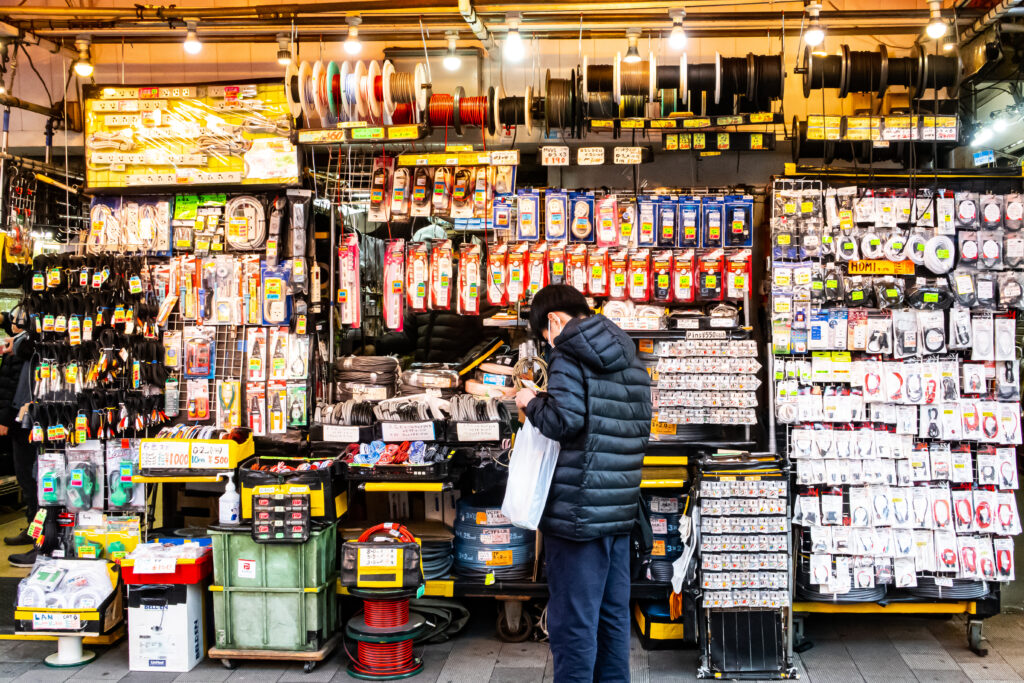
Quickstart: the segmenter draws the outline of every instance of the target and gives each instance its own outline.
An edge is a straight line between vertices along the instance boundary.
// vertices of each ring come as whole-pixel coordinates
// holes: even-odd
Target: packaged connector
[[[428,300],[429,252],[427,244],[422,242],[412,242],[408,244],[405,276],[406,280],[406,299],[408,307],[414,312],[422,312],[427,310]]]
[[[384,325],[391,330],[402,331],[404,326],[405,243],[402,238],[388,241],[385,249],[383,279],[383,286],[384,290],[383,303]]]
[[[703,231],[702,240],[702,247],[721,247],[723,243],[723,229],[725,209],[725,201],[723,197],[714,197],[708,196],[703,198],[701,206]]]
[[[535,294],[547,284],[547,258],[548,248],[546,242],[538,242],[530,245],[527,262],[528,279],[527,298],[531,300]]]
[[[598,201],[597,232],[596,241],[597,247],[614,247],[619,245],[619,215],[615,195],[606,195]]]
[[[451,310],[451,290],[454,271],[454,256],[451,240],[435,240],[431,246],[431,251],[429,275],[430,305],[431,310]]]
[[[506,286],[508,304],[512,305],[523,300],[527,290],[529,272],[527,268],[527,258],[529,251],[529,244],[524,243],[510,245],[507,256],[507,272],[508,278]]]
[[[713,249],[702,252],[697,260],[697,298],[701,301],[721,301],[724,293],[723,281],[724,255],[721,249]]]
[[[608,294],[609,298],[617,300],[624,300],[628,298],[628,286],[627,286],[629,258],[629,250],[624,247],[621,247],[609,250],[609,287]]]
[[[656,196],[640,196],[637,201],[638,217],[637,244],[642,247],[656,246],[658,237],[657,234],[657,222],[658,220],[657,209],[659,201]]]
[[[396,159],[392,157],[379,157],[374,160],[371,175],[369,211],[366,219],[373,222],[385,222],[391,219],[391,203],[390,198],[392,176]]]
[[[566,280],[566,247],[562,244],[556,244],[548,243],[547,266],[547,284],[565,284]]]
[[[742,301],[750,291],[750,278],[752,254],[749,249],[742,249],[729,255],[726,260],[725,267],[725,299],[731,300]]]
[[[567,236],[567,225],[569,221],[568,196],[564,191],[546,190],[544,196],[545,238],[550,241],[565,240]],[[523,209],[522,202],[524,195],[528,197],[536,196],[535,191],[528,192],[521,190],[519,194],[520,200],[520,221],[522,221]],[[539,214],[534,212],[533,216],[536,224],[536,218]],[[537,203],[535,199],[533,206],[536,207]]]
[[[633,302],[642,303],[650,300],[650,252],[645,249],[638,249],[630,253],[629,263],[628,296]]]
[[[673,289],[673,298],[676,302],[683,303],[693,302],[695,298],[694,275],[694,249],[675,252],[673,262],[673,275],[672,279]]]
[[[568,263],[568,284],[574,287],[586,296],[587,293],[588,274],[587,269],[587,248],[585,244],[574,244],[567,247]]]
[[[572,214],[570,230],[572,242],[592,243],[595,239],[594,230],[595,201],[593,192],[576,192],[570,194],[569,203],[572,209]]]
[[[517,199],[517,231],[516,236],[519,241],[537,241],[540,236],[539,224],[540,216],[539,205],[540,199],[537,190],[520,190]],[[548,239],[564,239],[564,211],[559,218],[561,224],[553,226],[551,222],[552,218],[548,215],[548,223],[546,227],[546,234]],[[560,229],[562,233],[562,238],[552,237],[552,228],[557,233]]]
[[[726,218],[725,247],[750,247],[753,243],[753,197],[748,195],[732,195],[725,198],[725,212]]]
[[[672,282],[672,274],[673,254],[672,250],[659,250],[653,252],[651,258],[651,297],[651,301],[658,303],[671,303],[673,294]]]
[[[657,246],[666,247],[671,247],[676,245],[676,217],[677,207],[676,198],[672,196],[664,196],[660,198],[657,210],[658,223],[657,236]]]
[[[457,312],[462,315],[480,315],[480,280],[482,251],[480,245],[476,244],[465,243],[460,246],[460,253],[458,269],[458,289]]]
[[[361,323],[360,249],[358,235],[351,232],[344,235],[338,248],[339,269],[338,274],[339,279],[337,300],[340,307],[340,324],[359,327]],[[269,320],[266,324],[273,324]]]
[[[588,291],[593,296],[606,296],[608,291],[608,248],[592,246],[588,251]]]
[[[701,201],[699,197],[688,196],[679,198],[678,205],[678,247],[692,248],[699,247],[701,218]]]
[[[499,244],[490,246],[487,253],[487,296],[488,304],[492,306],[503,306],[508,303],[507,294],[507,258],[508,244]]]

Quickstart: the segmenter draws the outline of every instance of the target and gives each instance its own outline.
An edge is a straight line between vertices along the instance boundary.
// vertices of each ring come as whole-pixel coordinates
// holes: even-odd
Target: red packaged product
[[[628,291],[627,282],[628,274],[629,252],[628,248],[618,248],[609,251],[609,285],[608,296],[613,299],[620,300],[624,300],[628,298]]]
[[[529,243],[519,243],[510,246],[507,259],[507,267],[508,279],[506,288],[508,304],[513,304],[523,299],[526,293],[528,284],[527,258],[529,247]]]
[[[673,264],[673,274],[672,278],[673,292],[673,297],[676,302],[686,303],[693,302],[695,298],[694,275],[694,253],[691,249],[676,252]]]
[[[722,301],[724,293],[723,279],[724,255],[722,249],[711,249],[703,252],[700,256],[697,263],[697,298],[701,301]]]
[[[629,297],[632,301],[640,303],[649,301],[650,295],[650,264],[649,251],[645,249],[640,249],[630,253],[629,266],[628,289]]]
[[[568,269],[568,283],[585,295],[588,293],[587,286],[588,281],[587,262],[587,246],[584,244],[576,244],[569,247],[568,258],[569,258]]]
[[[743,300],[750,289],[751,251],[747,249],[743,249],[729,256],[726,261],[725,286],[725,298],[732,300]]]
[[[496,306],[503,306],[507,304],[507,244],[498,244],[489,246],[487,257],[487,297],[489,305]]]
[[[528,291],[530,299],[542,288],[547,284],[547,246],[545,242],[537,242],[530,245],[527,262],[528,280]]]
[[[668,303],[672,301],[672,274],[673,252],[669,250],[660,250],[652,253],[651,264],[651,300],[658,303]]]
[[[588,288],[591,295],[596,296],[606,296],[608,291],[608,247],[590,247],[588,255],[588,263],[589,281]]]

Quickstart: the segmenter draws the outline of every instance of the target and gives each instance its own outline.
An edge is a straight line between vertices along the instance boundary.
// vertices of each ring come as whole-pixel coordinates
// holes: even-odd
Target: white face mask
[[[555,340],[562,330],[564,330],[564,324],[557,334],[553,332],[552,327],[552,320],[550,317],[548,320],[548,328],[547,328],[549,343],[552,347],[555,345]]]

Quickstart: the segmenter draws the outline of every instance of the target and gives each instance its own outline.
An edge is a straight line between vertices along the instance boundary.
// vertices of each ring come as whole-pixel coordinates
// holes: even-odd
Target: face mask
[[[549,342],[552,347],[555,345],[555,340],[558,335],[553,332],[552,327],[552,321],[549,317],[548,322],[548,336]],[[562,330],[559,330],[558,334],[560,334]]]

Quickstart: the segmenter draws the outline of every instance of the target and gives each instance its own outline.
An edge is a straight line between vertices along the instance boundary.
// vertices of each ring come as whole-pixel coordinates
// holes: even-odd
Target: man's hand
[[[517,408],[524,411],[531,400],[532,401],[536,396],[536,392],[531,389],[523,388],[518,391],[515,398]]]
[[[0,425],[0,436],[5,436],[8,434],[9,430],[8,426],[6,425]]]
[[[0,354],[5,354],[9,352],[13,347],[13,338],[8,337],[0,341]]]

